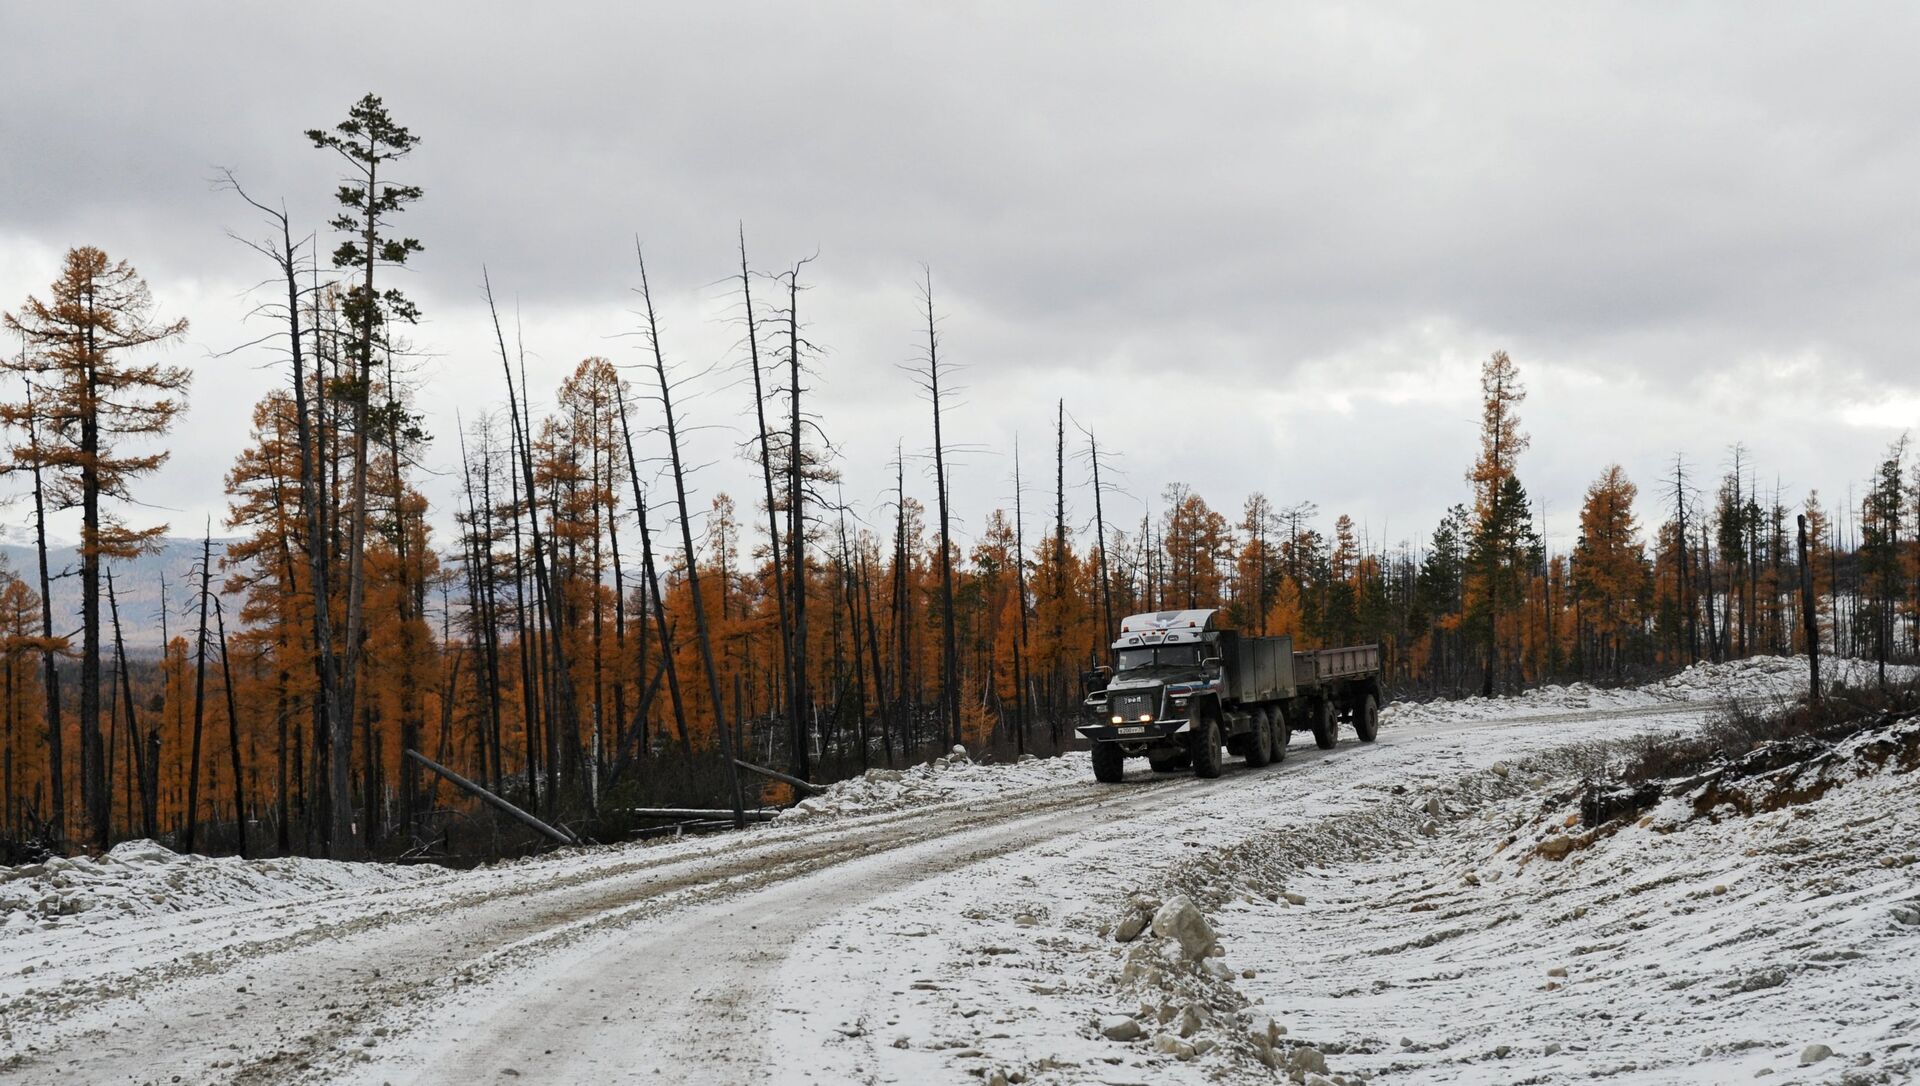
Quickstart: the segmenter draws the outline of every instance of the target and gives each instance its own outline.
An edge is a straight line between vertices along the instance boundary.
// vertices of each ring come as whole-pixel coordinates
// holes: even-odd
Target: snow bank
[[[371,889],[417,883],[446,873],[440,868],[293,858],[255,860],[178,854],[151,840],[125,841],[100,857],[56,858],[40,863],[0,870],[0,931],[82,914],[143,915],[197,911],[209,908],[307,897],[333,891]]]
[[[1381,709],[1382,725],[1393,727],[1421,727],[1511,717],[1516,715],[1640,709],[1668,703],[1694,703],[1744,699],[1792,700],[1802,694],[1808,685],[1808,662],[1806,656],[1759,656],[1721,663],[1701,662],[1665,679],[1637,687],[1603,688],[1584,683],[1535,687],[1518,696],[1501,698],[1470,697],[1453,701],[1395,702]],[[1867,660],[1822,658],[1823,684],[1866,685],[1877,681],[1877,665]],[[1902,682],[1920,674],[1920,667],[1888,665],[1889,678]]]
[[[870,814],[953,800],[992,798],[1014,792],[1071,782],[1080,784],[1092,779],[1086,752],[1068,752],[1056,758],[1040,759],[1028,754],[1016,763],[986,764],[973,762],[963,746],[955,746],[951,753],[928,763],[901,770],[871,769],[861,776],[832,784],[820,795],[813,796],[780,813],[779,822],[827,816]]]

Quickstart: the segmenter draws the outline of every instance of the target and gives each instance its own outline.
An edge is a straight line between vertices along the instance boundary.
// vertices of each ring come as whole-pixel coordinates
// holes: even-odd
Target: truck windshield
[[[1196,643],[1176,645],[1119,649],[1117,655],[1116,670],[1122,673],[1156,666],[1188,668],[1197,667],[1203,659],[1201,645]]]

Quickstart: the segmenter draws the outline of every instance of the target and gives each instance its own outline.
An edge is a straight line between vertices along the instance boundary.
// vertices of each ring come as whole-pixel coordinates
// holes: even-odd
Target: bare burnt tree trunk
[[[1809,682],[1809,704],[1816,704],[1821,700],[1822,688],[1820,677],[1820,645],[1816,602],[1809,553],[1806,514],[1797,516],[1800,594],[1805,636],[1810,665]]]
[[[1709,534],[1706,525],[1701,524],[1702,542],[1698,551],[1702,572],[1706,581],[1706,591],[1705,606],[1707,622],[1707,636],[1711,659],[1716,663],[1721,662],[1723,658],[1720,635],[1717,629],[1713,559]]]
[[[590,407],[589,427],[591,526],[592,530],[588,561],[591,571],[590,641],[592,653],[592,702],[593,710],[590,759],[585,759],[582,776],[586,788],[589,809],[597,809],[600,761],[605,740],[604,732],[606,681],[604,664],[603,543],[604,527],[602,519],[606,491],[601,486],[601,452],[598,407],[597,402]]]
[[[46,715],[50,812],[45,822],[55,848],[64,847],[65,823],[64,756],[56,644],[53,625],[43,477],[32,398],[32,385],[29,381],[27,394],[29,447],[33,450],[31,464],[40,596],[41,600],[43,680]]]
[[[467,527],[464,540],[470,645],[476,656],[476,680],[487,687],[481,702],[482,718],[476,744],[481,778],[489,782],[494,790],[499,790],[501,775],[497,760],[492,761],[490,773],[490,739],[497,734],[498,691],[496,678],[487,666],[487,653],[490,646],[489,626],[491,619],[483,577],[483,564],[490,561],[490,541],[484,537],[474,492],[472,464],[465,444],[465,433],[456,415],[462,471],[462,496],[466,505]]]
[[[331,579],[339,551],[337,442],[330,441],[336,408],[329,405],[328,391],[330,354],[334,363],[333,377],[338,377],[338,341],[319,297],[317,253],[312,263],[314,307],[312,314],[314,369],[310,460],[316,501],[310,508],[310,559],[319,564],[312,585],[316,639],[316,667],[323,667],[318,688],[327,692],[311,703],[311,777],[301,774],[304,795],[315,797],[315,803],[303,805],[304,835],[307,852],[330,852],[333,821],[330,760],[335,721],[346,714],[345,690],[340,681],[343,662],[331,637]]]
[[[642,547],[642,561],[645,584],[644,590],[650,601],[661,648],[661,668],[665,673],[688,781],[692,783],[693,761],[685,709],[679,681],[671,633],[667,620],[651,540],[645,496],[640,486],[638,468],[624,398],[620,404],[620,420]],[[648,707],[644,698],[640,709],[643,717]],[[644,658],[639,663],[644,668]]]
[[[357,361],[350,405],[353,436],[347,554],[347,600],[344,656],[339,677],[339,712],[330,715],[329,760],[329,855],[337,859],[348,854],[352,840],[351,757],[354,721],[360,710],[358,679],[364,642],[365,574],[365,551],[368,510],[368,476],[372,340],[376,306],[372,303],[374,268],[371,244],[364,280],[368,297],[363,357]],[[373,192],[370,173],[368,191]]]
[[[423,585],[412,574],[406,508],[406,487],[403,473],[402,430],[404,417],[392,381],[388,381],[385,425],[388,454],[391,460],[391,493],[398,619],[402,630],[402,644],[412,647],[416,620],[423,621],[424,609]],[[409,674],[399,685],[399,710],[403,747],[411,745],[412,738],[424,725],[423,708],[416,685]],[[409,763],[401,764],[403,787],[413,776]],[[416,649],[423,654],[428,648],[427,644],[419,644]],[[386,368],[391,378],[392,362],[389,356]],[[409,658],[409,666],[416,662]]]
[[[122,688],[122,697],[127,707],[127,729],[130,758],[137,781],[143,835],[150,839],[157,837],[156,801],[137,720],[138,714],[126,661],[123,636],[111,568],[106,571],[106,583],[109,611],[114,633],[116,664]]]
[[[870,767],[869,737],[864,652],[860,635],[860,614],[855,589],[853,558],[846,531],[844,502],[842,502],[839,519],[842,593],[851,625],[851,638],[854,661],[854,677],[857,713],[857,739],[860,749],[860,765],[863,772]]]
[[[293,655],[286,628],[283,624],[276,635],[274,657],[277,665],[275,689],[276,695],[275,719],[277,735],[276,845],[280,855],[289,853],[290,831],[288,819],[288,726],[290,669]],[[279,535],[276,548],[280,561],[280,577],[284,595],[290,597],[298,591],[291,536],[298,532],[284,532]],[[283,507],[287,504],[279,476],[275,474],[272,479],[275,505]],[[316,686],[316,698],[324,694],[323,688]]]
[[[1065,565],[1067,550],[1067,540],[1064,496],[1064,402],[1062,398],[1057,404],[1056,445],[1056,511],[1054,537],[1053,570],[1051,589],[1053,603],[1052,654],[1048,679],[1049,735],[1053,751],[1057,753],[1061,745],[1060,717],[1064,704],[1063,678],[1061,674],[1064,634]]]
[[[896,454],[896,506],[898,513],[896,531],[894,563],[895,598],[893,602],[894,624],[899,653],[898,687],[902,716],[903,744],[910,755],[917,753],[915,717],[918,706],[912,683],[910,632],[911,614],[911,586],[909,560],[906,544],[906,511],[904,503],[904,461],[897,447]]]
[[[571,736],[576,736],[573,691],[565,652],[558,572],[550,574],[539,520],[537,495],[531,449],[531,419],[523,420],[511,366],[490,285],[483,268],[483,283],[509,390],[510,424],[516,433],[520,448],[519,463],[521,479],[527,499],[530,541],[532,545],[537,600],[544,602],[543,616],[552,634],[545,639],[552,664],[548,681],[555,712],[547,723],[550,737],[557,727]],[[549,763],[550,794],[552,775],[557,769]],[[549,803],[557,802],[557,796],[549,795]]]
[[[214,603],[222,676],[227,714],[234,805],[236,812],[239,855],[243,858],[248,857],[247,822],[247,809],[237,707],[222,608],[217,596]]]
[[[715,664],[706,612],[702,602],[697,556],[693,542],[677,423],[673,411],[671,391],[658,330],[657,316],[651,297],[643,255],[635,243],[641,279],[640,291],[646,311],[647,333],[659,385],[689,587],[699,645],[714,713],[725,782],[734,814],[735,829],[745,828],[741,790],[733,756],[733,744]],[[797,438],[798,394],[796,353],[795,370],[795,425]],[[804,577],[796,568],[796,583],[804,592]],[[798,503],[794,512],[798,524]]]
[[[878,644],[877,619],[872,597],[872,576],[863,545],[858,552],[860,585],[865,604],[867,637],[869,653],[873,661],[876,702],[879,713],[883,746],[890,767],[893,762],[893,731],[883,663]]]
[[[607,500],[609,504],[607,532],[609,555],[613,571],[614,591],[614,658],[623,662],[616,672],[612,688],[613,746],[616,752],[624,750],[626,734],[627,684],[623,672],[627,649],[626,622],[626,585],[619,541],[619,517],[617,513],[618,468],[612,445],[612,419],[608,418],[605,442],[610,460],[607,469]],[[618,398],[622,394],[616,381],[614,395]],[[640,681],[645,673],[637,671],[634,681]],[[602,777],[611,784],[610,773]]]
[[[804,260],[787,273],[788,303],[787,313],[790,416],[788,443],[788,519],[793,560],[792,577],[791,693],[790,712],[793,776],[803,780],[811,779],[807,716],[811,701],[808,667],[807,591],[808,587],[804,465],[802,438],[801,357],[797,315],[798,276]]]
[[[793,627],[789,620],[788,588],[774,486],[774,473],[765,405],[766,399],[758,345],[758,333],[751,291],[751,277],[744,245],[744,226],[739,231],[741,289],[755,405],[756,440],[761,468],[771,562],[774,575],[774,591],[780,635],[781,663],[781,687],[787,697],[792,700],[794,685],[794,660]]]
[[[487,685],[486,696],[489,734],[487,740],[493,773],[492,783],[498,791],[505,777],[503,733],[502,670],[500,662],[500,627],[497,571],[493,557],[495,509],[491,497],[492,473],[492,442],[486,441],[481,449],[481,486],[477,509],[481,525],[477,548],[481,633],[485,656],[484,669]]]
[[[648,673],[649,630],[648,615],[649,607],[658,602],[655,596],[657,585],[643,564],[638,586],[640,612],[638,616],[634,654],[636,680]],[[650,755],[650,710],[653,698],[664,675],[664,663],[655,667],[647,690],[642,693],[634,714],[632,726],[638,736],[629,741],[643,759]],[[636,519],[641,520],[639,506],[642,495],[630,437],[627,436],[626,403],[623,397],[619,404],[622,435],[625,440],[629,479],[636,501]],[[670,653],[670,642],[662,638],[662,656]],[[643,531],[643,545],[647,542]]]
[[[85,330],[85,376],[87,408],[81,412],[79,449],[82,522],[80,554],[82,605],[82,646],[79,682],[79,726],[81,746],[81,795],[96,845],[104,851],[111,843],[110,804],[107,790],[99,718],[100,621],[99,610],[101,558],[101,435],[98,409],[94,407],[101,399],[93,360],[99,359],[94,326],[90,321]]]
[[[1686,493],[1683,461],[1677,454],[1675,458],[1673,497],[1677,527],[1676,535],[1678,551],[1678,579],[1677,588],[1678,602],[1685,616],[1688,664],[1698,663],[1698,632],[1697,607],[1692,598],[1693,587],[1688,572],[1688,554],[1690,547],[1687,531],[1686,514]]]
[[[1031,699],[1024,661],[1028,660],[1029,628],[1029,614],[1026,575],[1027,558],[1024,543],[1023,489],[1017,433],[1014,444],[1015,524],[1015,559],[1017,603],[1019,614],[1019,635],[1014,647],[1014,666],[1016,689],[1016,750],[1020,755],[1025,753]]]
[[[1103,508],[1103,488],[1100,475],[1100,456],[1096,436],[1090,431],[1084,431],[1088,440],[1095,504],[1098,564],[1097,568],[1101,586],[1105,636],[1112,636],[1117,629],[1114,620],[1110,579],[1108,568]]]
[[[301,545],[308,569],[314,643],[312,663],[317,689],[312,708],[316,736],[329,734],[329,720],[343,718],[349,713],[333,638],[329,582],[330,565],[324,512],[325,492],[321,477],[320,440],[314,418],[325,424],[324,380],[315,383],[321,398],[316,406],[309,405],[304,334],[300,319],[300,289],[297,249],[292,241],[289,218],[284,208],[275,210],[252,199],[229,173],[225,179],[243,200],[270,218],[279,233],[278,244],[247,244],[273,261],[286,290],[287,344],[290,358],[297,433],[300,494],[304,535]]]
[[[183,837],[184,850],[190,853],[195,850],[198,815],[199,782],[204,721],[205,663],[207,640],[207,617],[210,589],[210,523],[203,541],[202,572],[196,647],[194,713],[189,765],[186,819]]]
[[[525,586],[524,552],[520,520],[519,473],[511,468],[507,472],[510,488],[509,496],[512,526],[516,645],[521,674],[521,712],[523,724],[524,768],[529,806],[536,804],[538,793],[538,741],[537,688],[533,656],[534,644],[529,624]],[[517,432],[510,440],[509,458],[517,457]]]
[[[527,407],[521,434],[521,462],[528,493],[527,507],[531,540],[535,547],[535,609],[541,621],[536,633],[537,657],[542,667],[546,725],[546,799],[548,811],[557,816],[561,795],[561,776],[563,769],[563,737],[570,742],[578,736],[570,669],[566,667],[564,633],[567,627],[558,542],[541,534],[539,524],[539,500],[532,470],[533,447],[531,393],[521,349],[519,401]],[[549,515],[549,524],[558,522],[557,499]]]
[[[923,368],[919,373],[933,409],[933,453],[935,469],[942,618],[942,713],[946,742],[956,746],[962,743],[955,609],[951,555],[950,517],[943,437],[943,396],[940,383],[939,342],[930,273],[927,269],[922,288],[927,337]]]

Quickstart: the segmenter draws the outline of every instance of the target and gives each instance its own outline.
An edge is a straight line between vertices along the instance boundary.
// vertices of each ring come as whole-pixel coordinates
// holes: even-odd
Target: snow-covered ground
[[[1390,1082],[1569,1082],[1595,1075],[1619,1082],[1907,1082],[1920,1073],[1920,842],[1920,725],[1906,724],[1903,743],[1911,758],[1904,771],[1844,755],[1825,778],[1841,784],[1818,798],[1747,818],[1725,806],[1696,817],[1689,797],[1676,797],[1642,819],[1593,836],[1579,830],[1580,808],[1556,758],[1535,761],[1554,778],[1539,788],[1488,775],[1439,792],[1441,829],[1431,835],[1391,831],[1344,861],[1305,867],[1287,881],[1304,904],[1282,909],[1232,902],[1221,912],[1220,929],[1260,977],[1243,985],[1324,1052],[1337,1070]],[[1793,794],[1805,781],[1770,782],[1769,793]],[[1803,1068],[1803,1053],[1816,1044],[1830,1053]]]
[[[129,841],[98,857],[52,858],[44,862],[0,869],[0,930],[34,926],[56,927],[83,914],[128,916],[188,912],[200,913],[230,906],[313,897],[337,891],[377,889],[442,878],[448,873],[437,867],[339,863],[301,858],[285,858],[251,861],[176,853],[152,841]]]
[[[1920,811],[1912,773],[1861,772],[1858,758],[1820,770],[1845,781],[1814,800],[1747,817],[1699,817],[1670,803],[1590,841],[1567,826],[1577,779],[1622,743],[1696,728],[1725,698],[1789,698],[1805,681],[1799,661],[1744,661],[1627,692],[1557,687],[1514,699],[1389,707],[1378,743],[1319,751],[1297,741],[1284,764],[1205,782],[1132,764],[1126,785],[1094,785],[1085,755],[988,767],[954,756],[934,766],[844,783],[773,824],[737,835],[563,853],[464,873],[300,862],[169,859],[144,846],[0,880],[0,1023],[0,1075],[25,1081],[602,1082],[1194,1083],[1227,1081],[1568,1082],[1598,1076],[1624,1082],[1902,1080],[1920,1025],[1920,916],[1911,857]],[[1827,1045],[1832,1055],[1800,1068],[1807,1045]],[[90,908],[60,909],[60,894],[87,896]]]

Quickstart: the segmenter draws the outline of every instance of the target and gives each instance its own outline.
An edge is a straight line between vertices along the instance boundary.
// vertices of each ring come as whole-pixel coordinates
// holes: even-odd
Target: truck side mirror
[[[1201,665],[1206,668],[1219,669],[1222,665],[1222,659],[1216,656],[1204,658]]]

